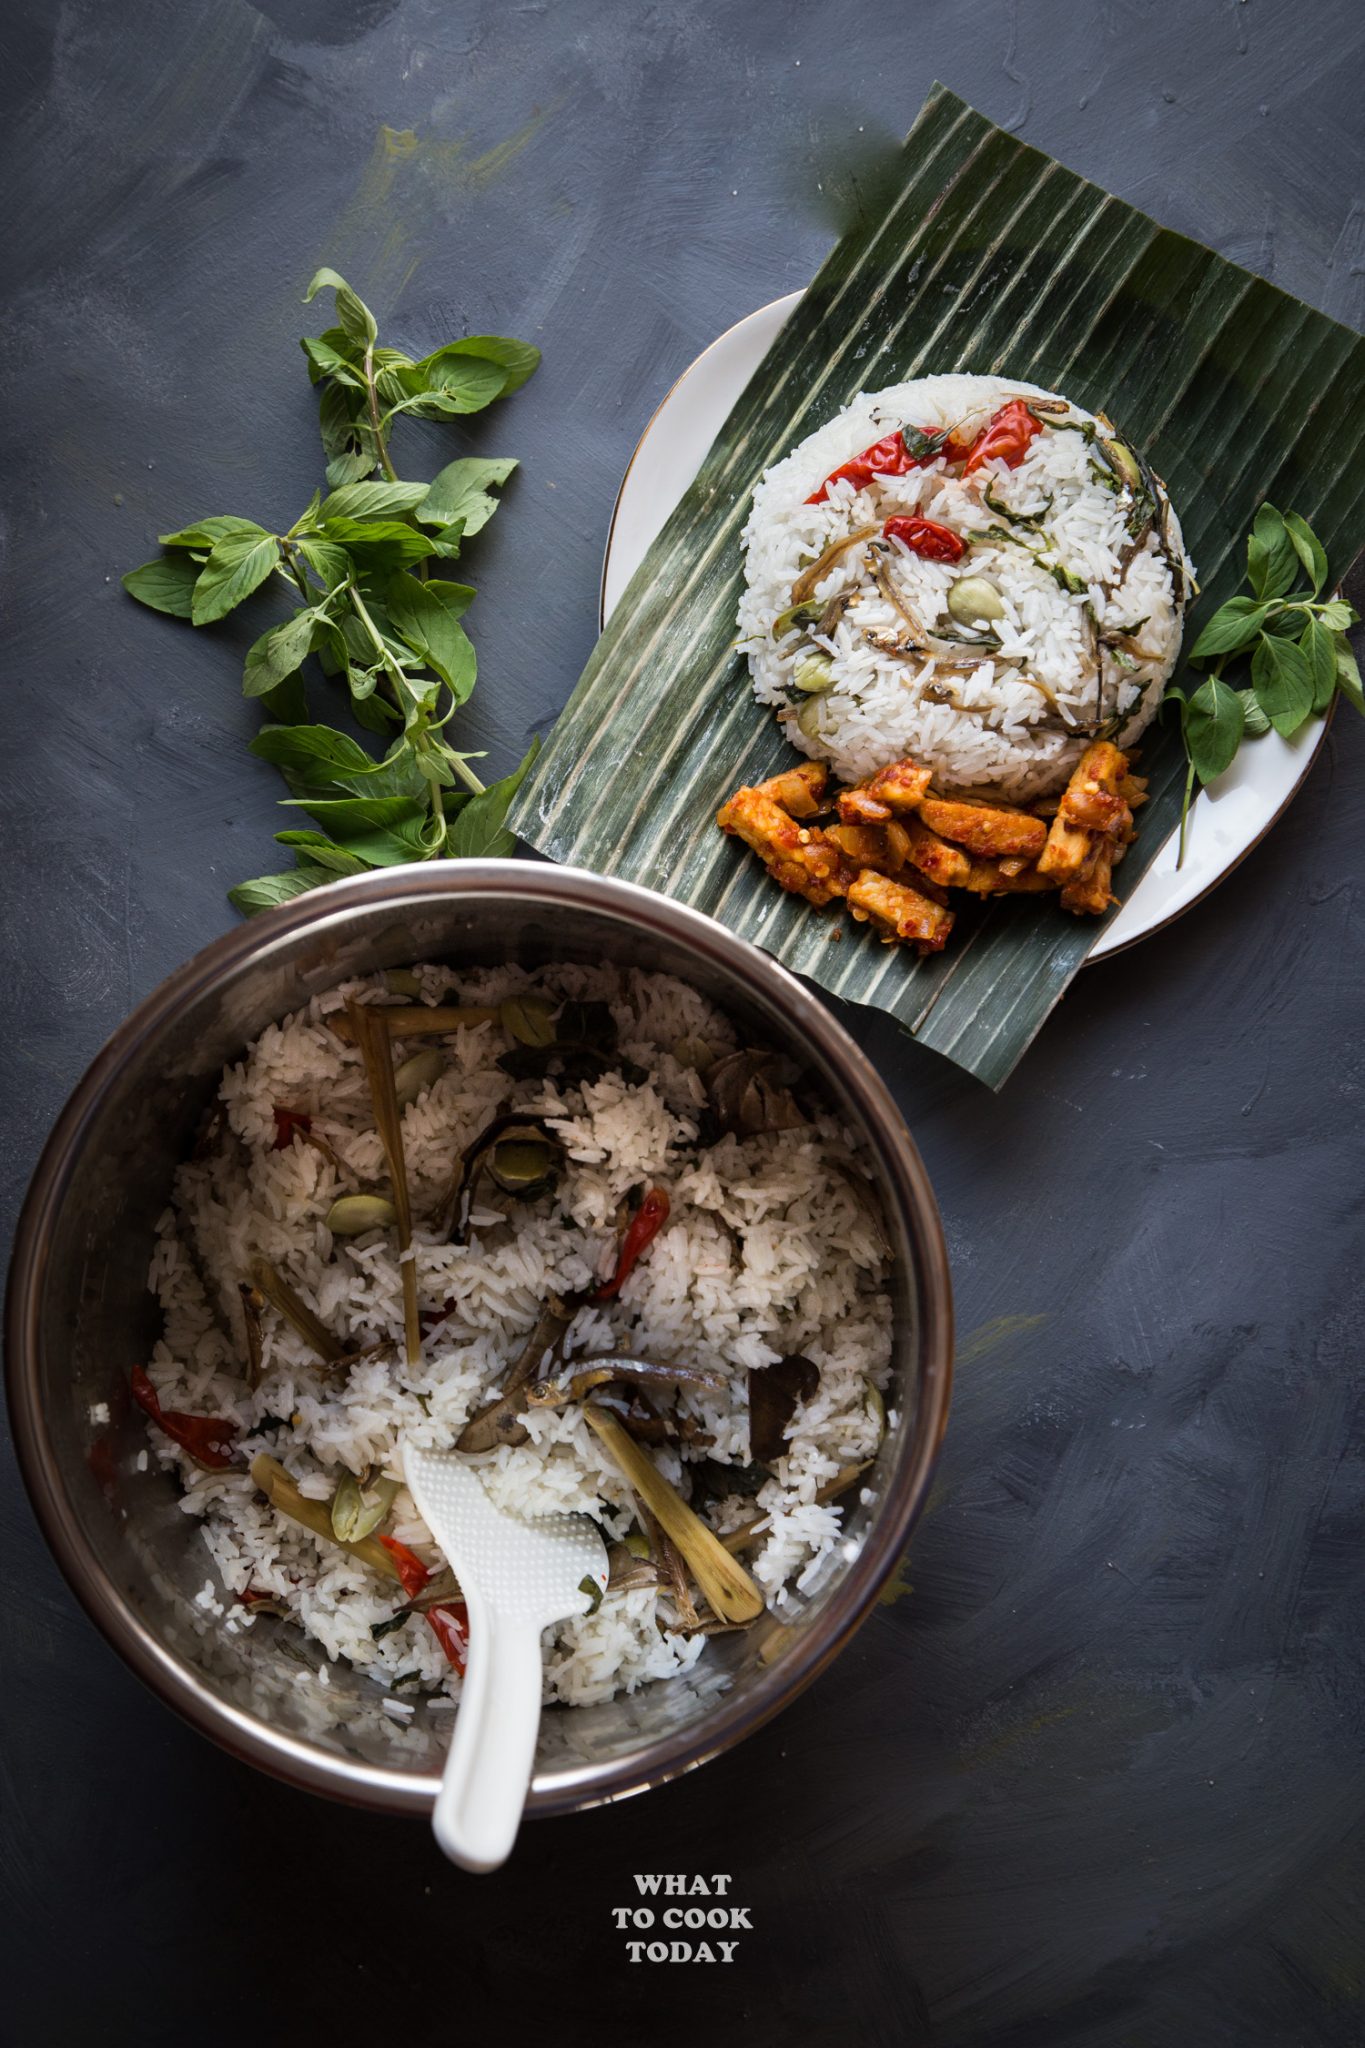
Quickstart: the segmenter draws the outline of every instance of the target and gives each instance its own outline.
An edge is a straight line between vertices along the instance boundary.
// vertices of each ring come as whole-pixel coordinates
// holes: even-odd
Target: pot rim
[[[366,907],[404,909],[444,899],[493,896],[517,905],[597,910],[646,931],[679,940],[748,992],[776,1003],[792,1026],[843,1078],[894,1194],[914,1258],[920,1413],[915,1433],[886,1479],[885,1494],[859,1553],[829,1597],[817,1625],[776,1665],[718,1701],[701,1722],[654,1739],[625,1757],[537,1774],[527,1798],[528,1816],[581,1810],[649,1789],[714,1758],[770,1719],[829,1665],[865,1618],[903,1550],[924,1500],[947,1420],[952,1370],[951,1282],[941,1222],[924,1165],[889,1092],[871,1063],[823,1003],[779,963],[714,920],[649,889],[572,867],[506,860],[468,860],[370,872],[311,891],[220,935],[160,983],[114,1031],[71,1093],[40,1155],[17,1224],[5,1296],[6,1390],[19,1466],[43,1535],[76,1598],[123,1660],[167,1704],[232,1754],[295,1786],[382,1812],[426,1814],[440,1780],[373,1766],[317,1748],[220,1699],[126,1604],[66,1506],[67,1489],[40,1400],[39,1315],[54,1219],[80,1161],[88,1128],[114,1078],[180,1009],[229,985],[249,962]]]

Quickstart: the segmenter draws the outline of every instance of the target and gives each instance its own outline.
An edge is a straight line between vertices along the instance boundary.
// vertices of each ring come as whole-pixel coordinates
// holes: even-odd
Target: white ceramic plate
[[[606,621],[655,537],[693,478],[703,456],[801,294],[793,293],[756,311],[728,331],[701,354],[667,394],[638,443],[619,492],[608,537],[601,587],[601,621]],[[1092,960],[1117,952],[1171,921],[1209,892],[1262,838],[1299,788],[1324,737],[1325,721],[1314,720],[1288,741],[1273,732],[1243,747],[1228,772],[1200,796],[1191,817],[1185,863],[1177,872],[1178,835],[1173,833],[1092,950]]]

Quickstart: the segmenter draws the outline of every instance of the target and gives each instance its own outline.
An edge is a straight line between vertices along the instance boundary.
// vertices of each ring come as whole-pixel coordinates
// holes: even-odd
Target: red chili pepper
[[[670,1204],[667,1192],[663,1188],[650,1187],[626,1230],[613,1278],[596,1289],[595,1298],[599,1300],[614,1298],[644,1252],[662,1228],[669,1216]]]
[[[277,1151],[287,1149],[292,1144],[296,1131],[305,1136],[311,1131],[311,1117],[306,1113],[275,1104],[272,1110],[275,1126],[275,1135],[271,1149]]]
[[[428,1609],[426,1618],[445,1654],[459,1676],[464,1677],[467,1659],[469,1630],[467,1606],[463,1603],[448,1603]]]
[[[400,1582],[407,1599],[412,1600],[422,1591],[428,1582],[430,1575],[423,1564],[409,1548],[393,1537],[381,1534],[378,1539],[392,1557],[398,1570]]]
[[[178,1411],[162,1409],[157,1395],[145,1370],[138,1365],[131,1372],[131,1391],[136,1402],[161,1429],[192,1456],[199,1465],[211,1470],[224,1469],[231,1465],[236,1435],[236,1425],[220,1417],[200,1417]]]
[[[899,476],[926,464],[943,453],[954,459],[951,433],[911,427],[893,432],[834,470],[805,502],[811,504],[825,502],[833,481],[848,480],[861,491],[875,475]]]
[[[926,559],[956,562],[965,552],[965,542],[950,529],[936,522],[918,517],[901,515],[888,519],[883,526],[883,533],[888,538],[899,540],[912,552]]]
[[[991,459],[1003,460],[1011,469],[1022,462],[1032,441],[1041,430],[1040,424],[1023,399],[1008,402],[997,412],[967,452],[964,475],[972,473]]]

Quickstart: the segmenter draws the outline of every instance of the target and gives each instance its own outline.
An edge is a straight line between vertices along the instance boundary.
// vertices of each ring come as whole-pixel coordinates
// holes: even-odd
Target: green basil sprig
[[[1320,595],[1330,582],[1327,555],[1306,521],[1295,513],[1282,514],[1267,502],[1259,508],[1247,545],[1249,595],[1235,595],[1218,609],[1203,628],[1188,656],[1191,663],[1212,665],[1210,674],[1189,696],[1175,685],[1166,690],[1164,702],[1177,705],[1188,764],[1181,818],[1179,864],[1184,860],[1189,812],[1196,781],[1204,786],[1226,771],[1244,741],[1274,729],[1288,738],[1311,717],[1326,714],[1338,692],[1365,715],[1360,671],[1346,633],[1359,617],[1344,599]],[[1238,688],[1223,678],[1225,665],[1249,662],[1249,673]]]
[[[238,885],[229,897],[247,915],[343,875],[413,860],[510,853],[515,842],[505,827],[505,812],[537,749],[509,776],[486,788],[471,764],[479,756],[457,750],[444,736],[448,722],[474,689],[478,663],[461,619],[476,592],[442,572],[497,511],[496,492],[517,466],[512,459],[463,458],[448,464],[431,483],[400,480],[389,451],[391,428],[397,417],[446,418],[467,415],[520,388],[540,362],[538,348],[506,337],[472,335],[417,359],[380,344],[374,314],[335,271],[322,268],[309,284],[305,304],[324,288],[334,293],[336,325],[301,343],[319,393],[327,483],[287,532],[276,533],[246,518],[216,515],[160,537],[163,555],[122,577],[124,588],[144,605],[201,626],[215,623],[265,585],[287,591],[295,609],[257,639],[246,656],[243,688],[269,715],[250,750],[279,767],[291,794],[286,800],[318,829],[287,829],[275,837],[294,852],[295,868]],[[344,679],[356,722],[388,742],[378,760],[342,731],[311,720],[303,668],[312,655],[328,677]]]

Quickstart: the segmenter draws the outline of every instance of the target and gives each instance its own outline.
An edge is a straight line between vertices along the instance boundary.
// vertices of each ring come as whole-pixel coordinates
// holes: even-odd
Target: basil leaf
[[[1258,701],[1277,731],[1288,738],[1313,713],[1314,679],[1306,657],[1297,643],[1263,634],[1253,655],[1252,678]]]
[[[266,632],[253,644],[246,657],[243,681],[243,694],[259,697],[268,693],[297,671],[313,647],[319,625],[318,613],[310,609],[298,612],[290,619]]]
[[[1248,579],[1257,597],[1263,600],[1273,600],[1284,595],[1296,582],[1298,570],[1298,557],[1282,516],[1277,509],[1267,503],[1259,507],[1248,543]]]
[[[123,589],[147,607],[169,615],[189,619],[192,615],[192,597],[202,566],[186,555],[158,557],[121,577]]]
[[[376,1642],[403,1625],[412,1611],[409,1607],[405,1606],[382,1621],[372,1624],[370,1628],[372,1639]],[[403,1682],[418,1674],[412,1673],[403,1673],[400,1680],[394,1681],[394,1685]]]
[[[407,573],[399,573],[386,588],[386,605],[394,626],[407,644],[424,658],[446,684],[457,704],[465,702],[474,687],[477,669],[475,650],[441,593],[447,587],[433,582],[424,583]]]
[[[432,530],[436,556],[452,560],[457,559],[461,552],[461,542],[463,535],[463,522],[458,520],[438,529]]]
[[[328,799],[305,798],[281,800],[287,805],[303,808],[318,823],[329,828],[333,836],[364,831],[372,827],[393,828],[414,820],[420,821],[425,814],[424,806],[413,798],[402,796],[349,797]]]
[[[308,698],[302,675],[297,670],[272,689],[262,694],[257,700],[264,714],[272,721],[287,727],[306,724],[310,717]]]
[[[416,517],[424,524],[444,526],[457,521],[462,522],[464,536],[471,536],[488,523],[497,508],[497,500],[490,495],[491,488],[501,486],[518,466],[515,459],[462,458],[449,464],[439,472],[416,509]]]
[[[1339,632],[1334,635],[1334,655],[1337,686],[1341,693],[1361,714],[1365,716],[1365,692],[1363,692],[1359,666],[1353,650],[1343,633]]]
[[[266,535],[267,530],[251,520],[230,516],[210,516],[180,531],[158,536],[162,547],[182,547],[209,550],[220,540],[234,534]]]
[[[523,386],[541,362],[541,351],[534,345],[505,337],[483,335],[467,337],[450,344],[424,361],[429,364],[449,355],[461,354],[484,359],[501,367],[505,375],[498,395],[505,396]]]
[[[346,734],[324,726],[293,727],[272,725],[264,727],[251,743],[250,751],[280,768],[296,797],[323,800],[328,790],[361,797],[424,799],[427,785],[408,741],[401,735],[384,759],[376,762]]]
[[[341,276],[333,270],[324,266],[315,273],[304,296],[303,304],[310,303],[320,289],[334,289],[337,320],[348,337],[366,347],[372,345],[377,338],[377,325],[369,309]]]
[[[411,511],[423,501],[428,487],[420,483],[394,483],[377,480],[372,482],[359,482],[333,491],[320,507],[320,518],[324,521],[342,517],[364,521],[380,520],[389,514]]]
[[[1271,728],[1270,721],[1257,699],[1254,690],[1248,686],[1239,692],[1243,704],[1244,727],[1245,736],[1253,738],[1264,736]]]
[[[353,695],[351,708],[357,723],[367,730],[387,737],[393,724],[402,724],[402,715],[384,696],[368,695],[362,698],[354,694],[354,678],[352,678]]]
[[[1242,699],[1238,692],[1219,678],[1209,677],[1190,697],[1184,720],[1187,753],[1201,784],[1207,784],[1223,773],[1234,757],[1243,737],[1245,713]]]
[[[228,891],[229,901],[245,915],[249,916],[287,901],[305,892],[336,879],[326,869],[313,865],[305,865],[281,874],[265,876],[237,885]]]
[[[1334,637],[1316,618],[1310,618],[1299,643],[1308,663],[1313,685],[1313,713],[1325,712],[1335,692],[1336,686],[1336,661]]]
[[[1284,525],[1296,554],[1309,576],[1314,596],[1318,595],[1327,580],[1328,564],[1325,551],[1307,523],[1300,515],[1292,512],[1284,516]]]
[[[249,744],[251,754],[280,768],[286,775],[314,785],[323,780],[334,781],[341,775],[362,773],[373,766],[369,756],[349,735],[323,725],[313,725],[303,728],[271,724],[263,727]]]
[[[504,857],[515,850],[516,836],[505,829],[505,816],[512,799],[539,752],[540,741],[536,738],[520,764],[509,776],[491,785],[481,794],[474,796],[463,807],[447,831],[445,852],[448,858],[477,857]]]
[[[415,364],[410,370],[394,372],[395,379],[404,389],[403,410],[429,417],[421,405],[413,402],[420,395],[438,411],[466,414],[481,410],[502,394],[506,374],[499,365],[452,349],[443,349]]]
[[[1333,632],[1340,631],[1358,623],[1358,616],[1351,605],[1343,599],[1333,599],[1324,603],[1317,614],[1323,625]]]
[[[429,537],[397,522],[384,520],[363,520],[341,517],[328,519],[321,529],[324,540],[340,544],[361,567],[392,570],[405,564],[428,558],[438,551]]]
[[[347,833],[344,843],[347,850],[364,859],[367,865],[377,867],[406,864],[427,857],[430,849],[421,836],[430,814],[424,807],[420,815],[392,829],[375,828],[366,832]]]
[[[230,534],[215,544],[201,573],[193,595],[191,617],[195,626],[211,623],[228,614],[271,575],[279,560],[279,543],[272,535]]]
[[[325,474],[329,487],[336,489],[369,476],[379,464],[379,458],[367,429],[367,439],[357,451],[339,453],[327,462]]]
[[[323,338],[306,337],[302,339],[300,345],[308,360],[310,380],[316,384],[324,378],[333,379],[343,386],[361,393],[365,390],[364,376],[345,354]]]
[[[360,856],[341,846],[319,833],[299,830],[276,833],[277,842],[295,849],[301,854],[306,852],[310,861],[327,869],[330,873],[347,875],[366,872],[371,864]]]
[[[315,540],[304,540],[296,543],[298,550],[329,591],[337,588],[348,580],[351,573],[351,562],[346,550],[341,545]]]
[[[323,388],[319,404],[319,428],[325,453],[330,457],[346,454],[355,448],[360,424],[359,413],[362,400],[350,394],[347,388],[333,381],[328,381]]]
[[[1196,661],[1220,654],[1234,652],[1251,645],[1264,625],[1269,607],[1250,598],[1238,596],[1229,600],[1214,613],[1201,632],[1190,652],[1189,659]]]

